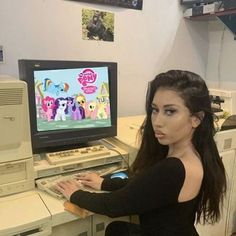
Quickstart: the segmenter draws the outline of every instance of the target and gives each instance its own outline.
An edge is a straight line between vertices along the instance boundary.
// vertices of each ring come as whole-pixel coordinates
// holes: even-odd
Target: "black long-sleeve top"
[[[154,165],[146,172],[130,179],[109,178],[105,178],[102,184],[102,190],[110,191],[112,192],[94,193],[79,190],[73,193],[70,199],[71,202],[79,206],[95,213],[115,217],[138,214],[140,219],[140,226],[142,231],[142,235],[157,236],[193,236],[198,235],[195,230],[194,226],[197,198],[185,202],[179,203],[178,198],[181,189],[185,179],[185,169],[183,163],[177,158],[171,157],[163,160]]]

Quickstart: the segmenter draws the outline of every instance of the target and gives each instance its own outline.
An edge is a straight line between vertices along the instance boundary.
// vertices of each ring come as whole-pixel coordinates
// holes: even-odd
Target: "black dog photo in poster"
[[[96,4],[101,4],[112,5],[114,6],[128,8],[133,9],[140,10],[142,9],[143,1],[144,0],[71,0],[73,1],[84,2]]]

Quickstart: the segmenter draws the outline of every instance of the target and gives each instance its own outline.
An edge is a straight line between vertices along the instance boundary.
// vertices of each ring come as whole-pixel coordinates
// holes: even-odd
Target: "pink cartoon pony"
[[[53,119],[53,111],[55,99],[49,96],[46,96],[46,97],[42,99],[42,108],[46,116],[47,121],[52,121]]]

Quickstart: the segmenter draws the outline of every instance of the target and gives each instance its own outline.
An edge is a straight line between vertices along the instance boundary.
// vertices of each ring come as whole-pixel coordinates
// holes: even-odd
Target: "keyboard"
[[[47,177],[39,179],[36,180],[36,184],[39,189],[44,191],[48,193],[50,195],[59,199],[63,199],[64,197],[55,187],[58,182],[63,181],[76,179],[77,175],[82,173],[89,172],[94,172],[101,176],[105,176],[105,175],[113,173],[115,171],[120,170],[122,169],[121,165],[116,163],[117,164],[111,164],[103,166],[91,168],[68,174],[51,176],[52,177]],[[92,192],[96,192],[96,191],[90,188],[81,185],[81,189],[83,190]],[[77,184],[80,184],[79,180]]]
[[[111,151],[103,145],[96,145],[94,146],[82,148],[73,149],[57,152],[46,153],[46,158],[49,163],[53,165],[61,164],[63,163],[74,162],[85,159],[94,158],[107,155],[110,155]]]

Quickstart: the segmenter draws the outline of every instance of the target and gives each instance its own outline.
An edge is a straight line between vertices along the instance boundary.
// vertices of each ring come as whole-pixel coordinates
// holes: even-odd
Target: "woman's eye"
[[[153,114],[157,114],[159,111],[157,108],[151,107],[151,110]]]
[[[176,111],[177,110],[169,109],[167,110],[165,110],[165,112],[168,116],[173,115]]]

